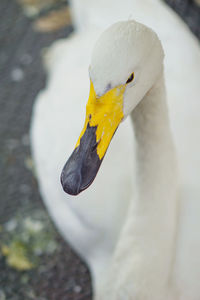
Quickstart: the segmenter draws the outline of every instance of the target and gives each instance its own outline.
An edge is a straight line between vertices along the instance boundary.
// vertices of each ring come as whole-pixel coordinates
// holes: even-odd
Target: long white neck
[[[131,202],[131,206],[128,213],[127,220],[121,233],[111,266],[106,285],[107,286],[105,296],[98,299],[141,299],[143,300],[152,299],[156,300],[167,299],[166,295],[169,290],[171,271],[173,262],[177,215],[177,175],[175,153],[169,123],[166,101],[164,80],[162,75],[157,83],[150,90],[132,113],[132,120],[134,125],[136,141],[136,163],[137,167],[136,174],[136,196]]]
[[[131,117],[135,131],[136,145],[136,173],[137,183],[136,181],[138,197],[134,201],[135,209],[140,210],[146,209],[158,212],[160,208],[164,207],[166,209],[174,200],[177,190],[177,168],[175,152],[169,121],[164,80],[163,73],[156,83],[145,96],[136,108],[132,112]],[[168,211],[169,210],[165,210],[165,216]],[[171,210],[169,212],[171,216]]]

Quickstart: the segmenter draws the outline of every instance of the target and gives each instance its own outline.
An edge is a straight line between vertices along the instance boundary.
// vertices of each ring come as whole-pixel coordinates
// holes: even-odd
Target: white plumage
[[[75,21],[79,30],[68,39],[57,42],[50,50],[47,59],[47,65],[49,69],[49,78],[47,88],[39,95],[34,108],[31,131],[33,152],[42,196],[51,216],[63,235],[88,264],[92,273],[96,299],[111,300],[133,299],[184,300],[200,300],[199,280],[200,276],[200,161],[199,157],[200,149],[199,115],[200,107],[199,99],[200,89],[199,84],[200,54],[198,42],[185,25],[169,8],[159,1],[153,0],[115,2],[111,1],[87,1],[82,8],[80,1],[73,1]],[[129,118],[121,124],[112,142],[96,179],[90,188],[75,198],[64,193],[59,180],[61,169],[74,147],[84,121],[85,105],[89,90],[89,82],[87,71],[93,46],[99,34],[107,25],[122,19],[128,19],[130,16],[155,30],[162,42],[165,54],[165,71],[167,95],[173,134],[176,146],[180,172],[181,192],[179,209],[176,208],[176,194],[177,179],[173,153],[170,144],[171,138],[160,133],[158,140],[152,134],[152,150],[157,142],[155,153],[148,149],[150,138],[144,134],[140,115],[144,108],[144,98],[133,114],[136,121],[136,139],[138,145],[138,135],[143,137],[144,151],[140,151],[135,162],[133,133]],[[155,98],[165,98],[162,77],[156,82],[152,82],[157,88],[145,97],[151,99],[147,115],[145,107],[145,116],[162,129],[166,126],[162,113],[166,114],[165,105],[158,109],[154,102]],[[101,59],[101,55],[95,55],[102,52],[104,47],[110,47],[104,38],[99,40],[95,49],[93,65]],[[134,178],[135,170],[148,155],[148,151],[155,156],[144,170]],[[143,77],[144,87],[141,85],[137,95],[144,95],[149,81],[153,80],[157,64],[155,64],[155,70]],[[108,67],[113,70],[113,81],[118,84],[122,77],[115,64]],[[155,175],[156,165],[162,152],[166,161],[161,160],[165,167]],[[153,201],[153,192],[156,188],[162,197],[162,201]],[[138,196],[142,185],[147,179],[147,185],[142,198]],[[96,80],[96,89],[101,93],[104,81]],[[96,71],[97,78],[107,78],[103,71]],[[124,107],[129,113],[131,93]],[[148,32],[141,37],[151,41],[152,34]],[[148,51],[148,48],[135,52],[134,63],[142,50]],[[142,70],[145,66],[141,60],[137,67]],[[115,62],[118,57],[116,53],[112,53]],[[154,58],[149,53],[149,61]],[[130,70],[123,69],[124,74]],[[132,30],[141,29],[136,26]],[[155,185],[156,177],[159,184]],[[162,146],[162,139],[166,147]],[[111,42],[114,36],[110,35]],[[137,72],[135,87],[137,83]]]

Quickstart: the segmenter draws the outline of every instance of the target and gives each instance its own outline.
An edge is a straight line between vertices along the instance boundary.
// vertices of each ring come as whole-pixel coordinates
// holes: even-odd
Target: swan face
[[[149,28],[132,20],[131,21],[119,22],[113,25],[104,32],[97,41],[92,54],[91,63],[89,69],[90,78],[93,83],[95,91],[99,98],[109,90],[121,86],[125,87],[123,99],[123,113],[125,118],[129,114],[144,96],[148,90],[152,87],[160,73],[162,68],[164,55],[161,44],[156,34]],[[127,84],[126,83],[131,74],[135,74],[133,80]]]
[[[69,194],[76,195],[88,187],[94,179],[97,173],[112,138],[119,125],[136,106],[142,99],[155,82],[162,69],[164,55],[161,44],[157,36],[152,30],[141,24],[134,21],[118,22],[110,27],[101,35],[94,48],[89,69],[90,79],[90,92],[88,102],[86,108],[86,115],[84,127],[78,140],[75,149],[65,165],[61,175],[61,182],[64,190]]]

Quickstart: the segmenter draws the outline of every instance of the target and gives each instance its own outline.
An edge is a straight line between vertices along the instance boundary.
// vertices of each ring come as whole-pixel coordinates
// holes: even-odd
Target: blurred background
[[[73,24],[68,3],[64,0],[0,0],[0,300],[70,300],[91,299],[92,294],[89,273],[86,267],[60,236],[48,216],[39,194],[30,152],[29,133],[32,106],[39,91],[45,87],[46,75],[42,62],[42,54],[55,40],[66,37],[73,32]],[[167,4],[173,8],[184,20],[188,25],[193,33],[200,39],[200,1],[182,0],[166,0]]]

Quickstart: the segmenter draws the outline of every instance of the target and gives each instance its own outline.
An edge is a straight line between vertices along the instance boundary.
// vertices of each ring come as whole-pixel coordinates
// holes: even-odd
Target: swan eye
[[[127,84],[133,81],[134,77],[134,73],[132,73],[126,82],[126,84]]]

